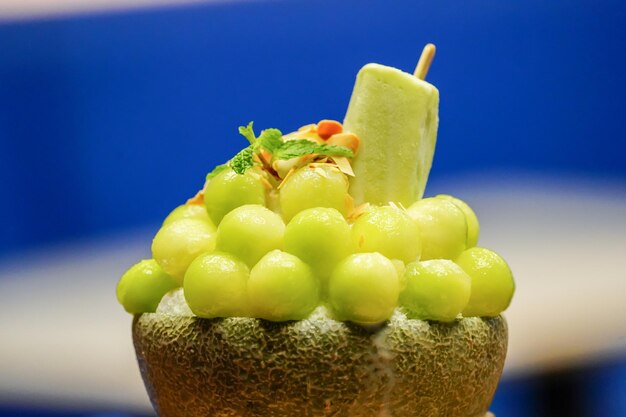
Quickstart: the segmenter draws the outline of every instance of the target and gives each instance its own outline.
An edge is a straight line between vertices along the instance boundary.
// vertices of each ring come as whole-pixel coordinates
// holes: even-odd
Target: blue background
[[[626,106],[626,3],[622,1],[547,1],[504,2],[500,0],[456,1],[316,1],[306,0],[187,6],[175,9],[113,13],[0,24],[0,258],[28,249],[63,241],[95,236],[154,224],[201,187],[206,173],[245,145],[236,128],[254,119],[257,128],[278,127],[285,132],[326,117],[342,120],[356,73],[363,64],[374,61],[412,71],[424,43],[435,42],[439,51],[428,78],[441,92],[439,145],[431,175],[433,179],[474,172],[531,171],[626,182]],[[624,362],[609,366],[575,371],[574,381],[586,380],[587,410],[600,406],[592,415],[626,415]],[[502,416],[546,415],[531,409],[543,380],[516,379],[502,383],[493,407]],[[91,414],[33,411],[0,407],[1,416],[95,416]]]
[[[326,117],[342,120],[357,70],[365,63],[375,61],[412,71],[422,45],[431,40],[440,49],[428,79],[441,89],[441,125],[432,178],[490,169],[525,169],[626,179],[624,128],[626,85],[626,4],[622,1],[543,1],[509,2],[483,0],[475,2],[353,1],[281,1],[189,6],[175,9],[121,13],[1,24],[0,36],[0,256],[38,245],[155,223],[172,208],[202,186],[204,175],[245,144],[235,129],[253,119],[258,128],[277,127],[285,131]]]

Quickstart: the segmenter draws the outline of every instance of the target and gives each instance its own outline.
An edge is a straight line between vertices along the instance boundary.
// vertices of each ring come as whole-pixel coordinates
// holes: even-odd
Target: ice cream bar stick
[[[425,79],[435,55],[436,49],[435,45],[429,42],[424,48],[418,62],[414,72],[414,76],[421,80]]]

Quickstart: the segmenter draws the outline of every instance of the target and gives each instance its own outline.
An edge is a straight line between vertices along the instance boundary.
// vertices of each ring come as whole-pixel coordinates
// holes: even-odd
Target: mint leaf
[[[253,157],[254,153],[252,144],[242,150],[233,157],[229,163],[230,167],[238,174],[244,174],[247,169],[251,168],[254,164]]]
[[[304,140],[295,140],[284,142],[282,146],[272,154],[275,159],[289,159],[309,154],[312,154],[317,145],[317,144],[311,141],[303,139]]]
[[[305,139],[294,140],[285,142],[281,131],[277,129],[266,129],[262,131],[259,137],[256,137],[253,128],[253,121],[246,126],[239,127],[239,133],[249,141],[250,145],[239,152],[229,161],[228,165],[238,174],[243,174],[250,168],[259,163],[255,158],[263,149],[270,153],[272,160],[285,160],[311,154],[323,156],[335,156],[354,157],[353,151],[348,148],[340,146],[321,144]],[[224,169],[219,166],[206,178],[211,178],[216,175]],[[215,172],[219,167],[219,171]]]
[[[255,154],[261,147],[272,153],[282,145],[282,133],[280,130],[271,128],[263,130],[258,138],[256,136],[253,129],[253,122],[251,122],[246,126],[239,126],[239,133],[247,139],[253,147]]]
[[[262,131],[255,144],[255,148],[265,148],[268,152],[273,153],[277,150],[283,146],[282,133],[280,130],[271,128],[273,129],[266,129]]]
[[[240,126],[238,130],[240,134],[244,136],[250,143],[252,145],[254,145],[257,140],[257,139],[254,133],[253,127],[253,123],[252,121],[246,126]]]
[[[355,153],[350,149],[342,146],[332,145],[322,144],[324,145],[318,145],[318,147],[314,153],[325,156],[340,156],[344,157],[353,158]]]
[[[222,165],[217,165],[211,172],[207,174],[206,179],[207,180],[209,180],[213,178],[223,171],[229,168],[229,165],[227,164],[220,164]]]
[[[283,160],[303,156],[309,154],[315,154],[325,156],[337,156],[354,157],[352,150],[344,147],[324,144],[320,144],[304,139],[296,140],[284,142],[280,148],[273,152],[273,158]]]

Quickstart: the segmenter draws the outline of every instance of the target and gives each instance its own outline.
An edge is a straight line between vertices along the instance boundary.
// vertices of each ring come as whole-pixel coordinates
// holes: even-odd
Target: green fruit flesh
[[[212,251],[215,247],[215,229],[213,225],[202,220],[183,218],[171,222],[166,224],[158,231],[153,240],[152,245],[152,256],[165,272],[175,278],[182,285],[185,272],[190,263],[201,253]]]
[[[243,205],[249,204],[266,205],[266,191],[259,174],[251,170],[242,175],[236,173],[230,169],[223,171],[209,181],[205,190],[204,200],[207,211],[212,220],[215,225],[219,225],[223,217],[232,210]]]
[[[400,305],[406,309],[408,317],[418,319],[448,322],[455,320],[468,303],[471,289],[471,279],[461,268],[452,261],[440,259],[414,263],[407,265],[405,274],[406,286],[400,297]]]
[[[242,205],[229,212],[222,220],[216,231],[202,206],[182,206],[173,211],[155,237],[153,244],[153,255],[164,273],[171,275],[180,285],[184,284],[189,307],[197,316],[206,318],[248,316],[276,321],[299,320],[319,305],[328,305],[338,319],[368,325],[388,320],[395,307],[402,306],[411,318],[444,321],[454,320],[461,311],[464,316],[495,316],[508,307],[514,290],[514,285],[510,271],[502,259],[483,248],[462,252],[478,236],[478,225],[475,214],[464,202],[448,195],[419,200],[406,210],[396,206],[370,206],[350,225],[336,208],[314,207],[299,211],[286,226],[278,214],[261,205]],[[145,306],[135,311],[154,311]],[[458,260],[459,267],[446,259]],[[254,270],[253,279],[249,279],[250,270]]]
[[[213,226],[214,231],[215,230],[215,226],[209,216],[205,206],[204,205],[190,204],[187,204],[176,207],[164,220],[162,226],[169,224],[177,220],[184,219],[192,219],[201,220]]]
[[[437,198],[427,198],[419,201],[410,206],[407,212],[418,224],[423,245],[421,259],[425,260],[434,259],[455,259],[466,247],[468,228],[465,216],[462,210],[449,200]]]
[[[186,272],[184,282],[184,292],[186,301],[193,313],[200,317],[208,318],[238,316],[249,316],[249,308],[247,296],[247,283],[249,276],[249,269],[245,264],[230,254],[215,252],[201,255],[192,262]]]
[[[285,251],[295,255],[308,264],[315,267],[314,272],[325,281],[339,261],[351,254],[353,250],[350,227],[339,211],[332,208],[312,208],[300,212],[290,221],[285,230]]]
[[[401,203],[406,207],[422,197],[431,167],[437,135],[439,94],[437,89],[430,84],[398,69],[376,64],[367,64],[359,71],[344,122],[345,130],[356,134],[362,141],[353,165],[355,176],[351,181],[350,192],[357,205],[366,202],[381,205],[391,202]]]
[[[286,179],[280,190],[279,199],[283,217],[287,223],[297,214],[303,210],[316,207],[325,207],[337,209],[343,216],[347,216],[351,201],[348,194],[348,181],[345,175],[337,169],[326,166],[313,168],[306,166],[299,169]]]
[[[116,288],[116,293],[118,301],[124,308],[128,312],[132,314],[142,313],[155,312],[159,303],[165,294],[178,286],[177,281],[165,273],[155,260],[151,259],[141,261],[133,266],[127,271],[123,275],[120,279]]]
[[[459,208],[464,212],[467,224],[468,229],[466,245],[468,249],[469,248],[476,246],[478,242],[480,231],[480,227],[478,219],[475,213],[471,207],[465,202],[455,197],[448,195],[437,195],[436,198],[441,198],[446,199],[452,202]]]
[[[283,245],[285,226],[280,216],[265,207],[258,205],[244,205],[233,210],[224,217],[217,229],[216,248],[221,251],[230,253],[242,260],[251,268],[268,252],[275,249],[282,249]]]
[[[329,302],[336,317],[342,320],[348,320],[356,323],[367,324],[379,323],[390,318],[397,303],[400,290],[400,280],[398,276],[396,266],[388,259],[378,253],[360,253],[352,255],[340,262],[331,275],[328,288]]]
[[[468,304],[462,313],[466,316],[497,316],[509,306],[515,290],[515,285],[511,271],[506,262],[496,253],[485,248],[475,247],[464,251],[455,261],[471,278],[471,296]]]
[[[371,207],[369,211],[359,217],[353,225],[352,232],[353,242],[357,252],[378,252],[391,259],[398,259],[404,262],[411,262],[419,259],[422,248],[418,224],[404,211],[398,208],[389,206]]]
[[[319,303],[320,286],[319,281],[314,275],[309,266],[293,255],[276,250],[264,256],[251,270],[248,285],[248,292],[250,299],[250,306],[254,316],[273,321],[300,320],[308,316]]]

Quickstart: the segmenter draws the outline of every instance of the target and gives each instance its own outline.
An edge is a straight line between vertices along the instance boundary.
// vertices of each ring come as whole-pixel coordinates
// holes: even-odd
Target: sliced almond
[[[313,168],[316,173],[322,177],[329,179],[327,178],[329,178],[328,174],[326,170],[320,166],[317,166]]]
[[[351,133],[339,133],[335,134],[328,138],[327,144],[345,147],[351,149],[354,153],[356,155],[358,151],[360,144],[360,139],[355,134]]]
[[[324,143],[324,140],[314,131],[295,131],[297,132],[292,132],[283,136],[283,140],[286,141],[305,139],[312,141],[319,144]]]
[[[285,178],[289,171],[296,168],[300,161],[300,158],[296,157],[297,158],[293,158],[286,160],[277,160],[272,163],[272,167],[278,174],[279,178]]]
[[[316,132],[317,130],[317,125],[315,124],[309,124],[303,126],[298,129],[299,132]]]
[[[307,154],[300,157],[297,157],[286,160],[277,160],[272,163],[272,167],[277,173],[280,178],[284,178],[291,169],[297,169],[301,167],[305,166],[311,161],[315,159],[316,155],[311,154]]]
[[[350,162],[348,158],[346,157],[336,156],[332,158],[338,169],[343,173],[349,176],[350,176],[354,177],[355,175]]]
[[[285,182],[296,170],[297,169],[293,168],[289,170],[289,171],[285,176],[281,182],[278,186],[277,189],[280,190],[285,183]]]

